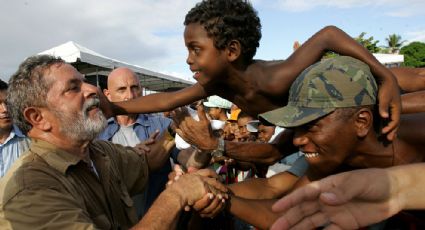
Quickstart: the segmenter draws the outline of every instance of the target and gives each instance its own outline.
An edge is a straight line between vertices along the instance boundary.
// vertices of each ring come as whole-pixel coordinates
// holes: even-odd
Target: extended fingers
[[[321,193],[320,186],[319,182],[313,182],[311,183],[298,189],[286,196],[277,201],[272,207],[273,212],[284,212],[291,208],[296,206],[304,202],[314,200],[318,200],[320,193]]]
[[[214,200],[215,196],[211,193],[206,193],[200,200],[196,201],[193,205],[193,209],[197,211],[199,211],[205,208]]]
[[[153,141],[154,143],[154,141],[157,137],[159,135],[160,131],[161,130],[157,129],[152,133],[151,133],[147,141]]]
[[[211,218],[215,216],[221,211],[224,206],[224,204],[221,199],[220,199],[217,197],[215,197],[210,204],[199,212],[202,218],[203,217],[209,217]]]
[[[206,113],[204,109],[204,106],[201,104],[197,106],[197,113],[200,121],[208,121],[208,119],[206,115]]]
[[[227,194],[228,190],[226,186],[225,186],[216,179],[214,178],[205,178],[205,180],[207,183],[208,189],[210,189],[210,191],[217,195],[217,194],[224,193],[222,194],[227,200]]]

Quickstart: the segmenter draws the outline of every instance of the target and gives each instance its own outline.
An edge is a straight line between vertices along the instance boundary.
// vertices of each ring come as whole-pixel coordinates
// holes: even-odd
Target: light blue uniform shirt
[[[22,133],[17,127],[13,126],[9,136],[3,144],[0,144],[0,176],[3,177],[16,160],[29,148],[30,139],[22,134]]]

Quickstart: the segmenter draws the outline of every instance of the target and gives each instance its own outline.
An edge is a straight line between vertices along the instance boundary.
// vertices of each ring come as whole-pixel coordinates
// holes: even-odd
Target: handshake
[[[189,211],[191,208],[198,212],[201,217],[207,217],[212,218],[222,211],[225,206],[225,202],[229,197],[227,187],[218,181],[218,175],[213,170],[207,169],[201,169],[195,172],[184,174],[183,171],[177,168],[174,172],[169,175],[169,181],[167,184],[167,190],[172,191],[172,193],[180,197],[185,211]]]

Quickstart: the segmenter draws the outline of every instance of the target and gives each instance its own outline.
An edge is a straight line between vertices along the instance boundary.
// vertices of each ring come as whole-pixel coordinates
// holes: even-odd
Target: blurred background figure
[[[17,127],[13,125],[12,119],[9,115],[6,103],[8,84],[0,79],[0,154],[1,152],[0,161],[0,177],[3,177],[12,165],[29,147],[30,139],[23,135],[21,131]]]

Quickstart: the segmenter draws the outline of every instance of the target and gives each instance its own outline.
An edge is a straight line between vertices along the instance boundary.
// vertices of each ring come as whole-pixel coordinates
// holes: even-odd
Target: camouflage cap
[[[284,127],[297,127],[324,116],[339,108],[350,107],[354,107],[364,105],[372,105],[376,103],[377,85],[369,68],[366,64],[356,59],[345,56],[338,56],[338,57],[323,60],[309,67],[300,74],[290,87],[288,105],[278,109],[261,114],[260,117],[273,124]]]

